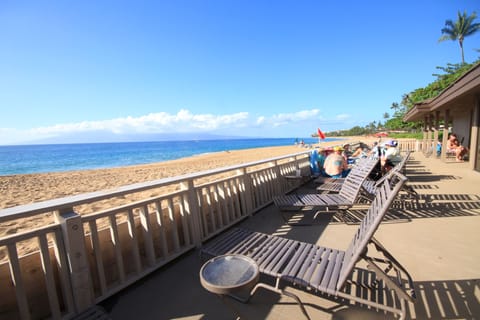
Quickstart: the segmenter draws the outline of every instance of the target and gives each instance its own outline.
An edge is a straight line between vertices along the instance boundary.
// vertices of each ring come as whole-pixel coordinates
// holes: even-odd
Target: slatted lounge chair
[[[258,288],[264,288],[294,298],[297,302],[305,316],[309,319],[307,312],[298,296],[286,290],[284,285],[296,286],[309,292],[340,298],[342,303],[354,302],[399,315],[401,320],[405,318],[407,301],[414,302],[415,296],[412,279],[408,273],[385,248],[373,236],[383,218],[406,179],[402,174],[395,172],[378,187],[373,201],[365,217],[362,221],[348,248],[344,251],[243,229],[234,229],[204,247],[201,251],[202,256],[212,257],[227,254],[236,254],[248,256],[256,262],[262,275],[266,276],[263,281],[274,278],[275,286],[260,281],[251,291],[245,302],[254,294]],[[361,261],[366,262],[369,276],[365,277],[358,276],[362,271],[356,265]],[[360,278],[362,283],[355,282]]]
[[[335,183],[343,183],[345,179],[346,178],[340,178],[322,177],[318,177],[312,181],[317,184]]]
[[[329,181],[317,187],[317,191],[324,193],[339,192],[344,181]],[[373,180],[368,178],[363,181],[362,187],[362,191],[366,191],[363,193],[368,198],[374,195],[376,189],[376,185],[382,181],[382,177],[378,180]],[[401,174],[405,174],[405,166],[410,156],[410,152],[407,152],[400,162],[391,169],[403,173]],[[418,198],[418,195],[414,189],[409,186],[405,183],[402,190],[409,192],[408,193],[415,198]]]
[[[297,210],[306,208],[319,210],[340,209],[340,208],[345,209],[353,206],[356,202],[363,182],[376,164],[379,161],[375,159],[365,159],[364,165],[353,168],[346,178],[338,194],[301,194],[297,193],[288,195],[276,196],[273,200],[275,205],[281,210]]]
[[[326,178],[329,180],[323,180],[325,181],[316,188],[320,193],[339,192],[346,178],[338,179]],[[367,161],[370,159],[364,158],[360,158],[355,165],[352,170],[359,170],[365,174],[365,180],[367,178],[378,162],[379,161]]]
[[[363,182],[362,187],[366,194],[371,196],[372,198],[375,193],[377,186],[383,181],[383,177],[377,181],[368,180],[368,179]],[[401,161],[392,168],[389,173],[395,172],[399,172],[405,174],[406,169],[405,169],[407,161],[408,161],[411,153],[407,152],[405,156],[403,157]],[[411,198],[418,202],[419,196],[417,192],[410,186],[405,182],[402,187],[402,191],[406,193]]]

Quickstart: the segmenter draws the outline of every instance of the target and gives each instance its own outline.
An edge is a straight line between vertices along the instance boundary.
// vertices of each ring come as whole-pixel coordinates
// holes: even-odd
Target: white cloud
[[[201,114],[195,115],[189,111],[182,109],[176,114],[170,114],[165,112],[153,113],[135,118],[130,116],[101,121],[87,121],[76,123],[60,124],[52,126],[34,128],[30,130],[31,133],[43,135],[53,135],[69,133],[78,133],[92,131],[107,131],[115,133],[152,133],[177,132],[185,132],[203,130],[213,130],[234,124],[239,125],[248,118],[248,112],[243,112],[226,115]]]
[[[0,145],[15,144],[23,143],[27,141],[31,141],[33,139],[39,139],[48,138],[53,135],[36,134],[30,130],[21,130],[10,128],[0,128]]]
[[[102,132],[117,134],[133,134],[192,133],[206,132],[210,133],[221,132],[228,132],[233,135],[248,135],[248,128],[259,128],[266,134],[269,130],[279,127],[286,127],[290,125],[299,127],[306,126],[307,123],[316,122],[321,118],[319,109],[303,110],[291,113],[283,113],[271,115],[261,115],[255,118],[251,118],[248,112],[241,112],[230,114],[223,114],[217,115],[208,113],[202,114],[194,114],[185,109],[181,109],[175,114],[165,112],[153,113],[137,117],[129,116],[99,121],[86,121],[75,123],[67,123],[50,126],[33,128],[26,130],[21,130],[5,128],[0,128],[0,144],[13,144],[68,135]]]
[[[266,120],[267,119],[263,116],[259,116],[256,121],[257,126],[258,125],[262,125]]]
[[[317,120],[319,119],[320,111],[317,109],[313,109],[309,110],[304,110],[293,113],[283,113],[272,116],[270,120],[271,125],[275,127],[284,126],[293,123],[303,122],[308,121]]]
[[[273,116],[272,119],[279,122],[296,122],[300,121],[309,120],[318,116],[320,112],[318,109],[314,109],[310,110],[304,110],[293,113],[284,113],[278,114]]]
[[[352,116],[348,114],[338,114],[337,116],[336,114],[336,119],[339,120],[346,120],[350,118]]]

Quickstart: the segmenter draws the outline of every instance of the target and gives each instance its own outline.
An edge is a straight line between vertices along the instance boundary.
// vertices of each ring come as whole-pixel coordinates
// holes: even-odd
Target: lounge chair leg
[[[267,284],[262,283],[258,283],[251,292],[250,296],[254,295],[256,290],[260,287],[273,292],[293,298],[297,303],[301,309],[302,312],[308,320],[310,320],[310,318],[303,304],[297,295],[294,294],[285,290],[279,289],[278,287],[274,287]]]
[[[401,311],[400,315],[399,320],[404,320],[406,316],[406,301],[404,299],[400,299]]]

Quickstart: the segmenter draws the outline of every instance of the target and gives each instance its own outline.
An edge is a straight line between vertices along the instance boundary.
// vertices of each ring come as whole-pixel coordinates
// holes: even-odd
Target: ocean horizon
[[[168,141],[132,142],[86,143],[64,144],[45,144],[0,146],[0,176],[22,174],[57,172],[110,168],[153,163],[216,152],[264,147],[283,146],[291,145],[302,140],[308,145],[318,143],[318,139],[314,138],[256,138],[252,139],[235,139]],[[327,138],[322,141],[334,141],[340,139],[332,138]]]

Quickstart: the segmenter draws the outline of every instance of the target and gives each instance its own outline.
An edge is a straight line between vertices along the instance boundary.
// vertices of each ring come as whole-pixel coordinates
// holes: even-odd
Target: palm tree
[[[477,16],[475,11],[469,17],[466,12],[462,14],[458,10],[458,21],[446,20],[445,23],[445,27],[441,31],[444,35],[438,40],[441,42],[446,40],[450,40],[454,41],[458,39],[461,50],[462,58],[462,64],[465,64],[464,57],[463,42],[465,37],[472,35],[480,29],[480,23],[473,23]]]

